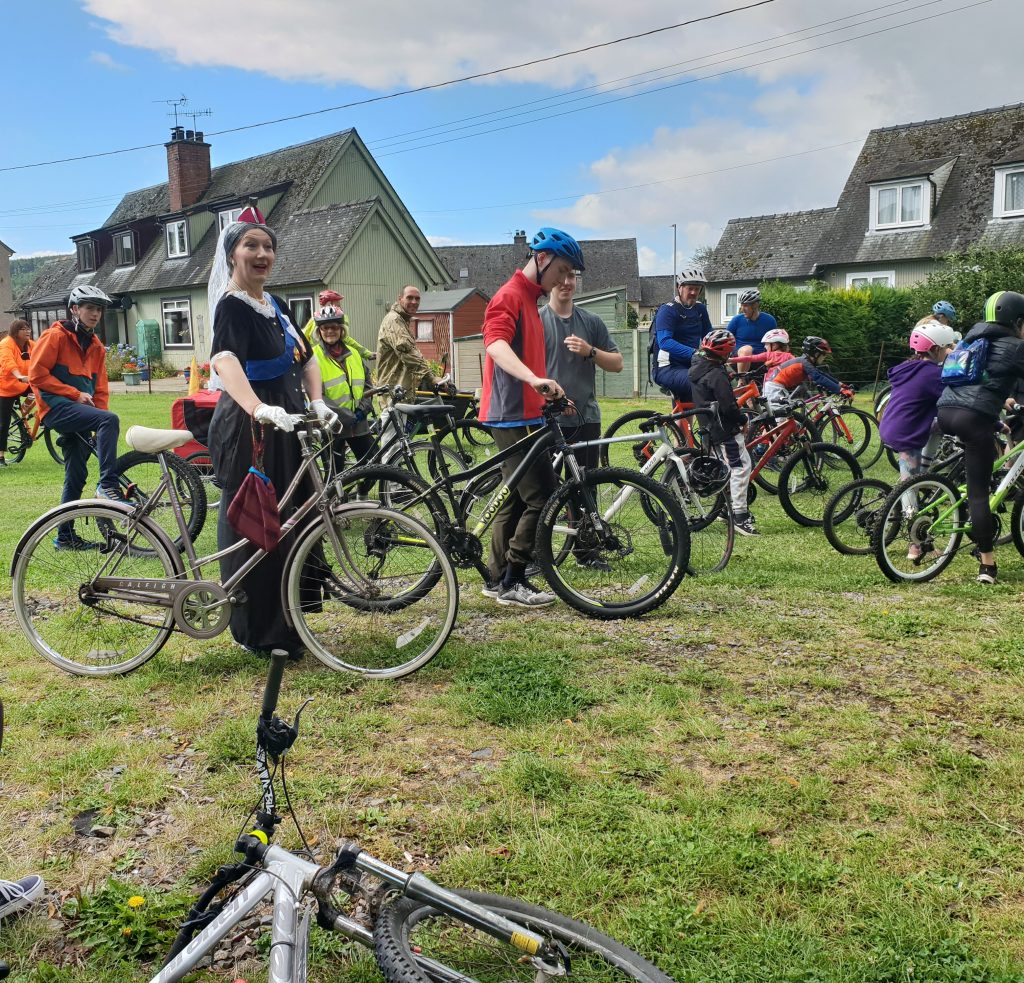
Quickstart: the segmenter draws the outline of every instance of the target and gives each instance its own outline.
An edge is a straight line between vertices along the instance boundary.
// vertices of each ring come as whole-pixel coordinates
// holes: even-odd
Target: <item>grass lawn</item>
[[[764,493],[754,507],[763,536],[740,540],[725,573],[685,581],[671,602],[641,621],[591,622],[561,605],[538,612],[509,611],[480,596],[475,574],[462,571],[463,601],[457,630],[435,662],[407,680],[376,684],[330,672],[309,658],[286,674],[281,710],[288,713],[313,696],[292,760],[289,788],[304,829],[325,852],[346,835],[397,866],[421,866],[446,883],[520,896],[594,923],[648,956],[679,981],[789,983],[1021,981],[1024,977],[1024,644],[1017,622],[1024,565],[1011,546],[1000,550],[1000,585],[982,589],[967,553],[934,583],[909,588],[889,584],[871,559],[834,554],[819,530],[797,528]],[[152,661],[129,677],[92,681],[65,676],[31,651],[13,620],[7,574],[13,546],[31,520],[58,501],[62,474],[41,445],[0,475],[4,503],[0,545],[0,688],[7,714],[0,835],[0,876],[45,875],[48,904],[0,927],[0,953],[24,980],[117,981],[147,978],[169,915],[222,862],[257,795],[252,765],[252,732],[266,666],[222,637],[206,643],[175,637]],[[368,974],[315,928],[313,981],[346,980]],[[170,396],[135,394],[112,401],[123,422],[169,426]],[[196,979],[260,978],[243,941],[236,963]],[[608,401],[604,422],[638,404]],[[282,843],[296,844],[294,830],[283,826]]]

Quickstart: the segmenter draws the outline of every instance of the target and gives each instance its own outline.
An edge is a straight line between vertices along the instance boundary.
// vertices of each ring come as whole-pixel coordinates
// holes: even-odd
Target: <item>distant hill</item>
[[[49,254],[23,258],[15,258],[11,260],[11,269],[12,291],[14,297],[18,297],[21,293],[31,282],[40,270],[48,261],[68,254]]]

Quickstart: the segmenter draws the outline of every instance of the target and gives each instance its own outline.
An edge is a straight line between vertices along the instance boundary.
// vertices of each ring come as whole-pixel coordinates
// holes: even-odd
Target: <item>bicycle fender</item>
[[[27,544],[38,528],[52,518],[64,513],[76,513],[82,505],[102,505],[129,517],[135,512],[135,507],[107,499],[81,499],[77,501],[65,503],[49,510],[36,519],[23,534],[13,552],[8,575],[13,577],[19,559]],[[180,575],[185,573],[180,552],[165,531],[156,523],[147,516],[137,521],[139,525],[145,528],[148,534],[159,540],[173,559],[176,567],[175,574]]]

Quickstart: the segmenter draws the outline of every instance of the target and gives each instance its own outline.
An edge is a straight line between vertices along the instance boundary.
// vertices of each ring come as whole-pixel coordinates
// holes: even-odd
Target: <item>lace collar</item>
[[[239,290],[240,291],[228,291],[228,295],[237,298],[257,312],[268,318],[272,319],[276,317],[276,312],[274,307],[269,298],[269,295],[265,293],[262,300],[257,300],[247,293]]]

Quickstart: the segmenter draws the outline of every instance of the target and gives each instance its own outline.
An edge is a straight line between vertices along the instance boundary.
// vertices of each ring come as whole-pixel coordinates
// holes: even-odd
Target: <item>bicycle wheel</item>
[[[88,677],[128,673],[153,656],[169,638],[173,621],[170,609],[127,597],[113,597],[95,585],[98,577],[161,579],[175,577],[181,568],[177,556],[173,556],[155,526],[149,521],[130,518],[115,506],[72,503],[54,512],[31,531],[18,554],[13,571],[12,598],[17,620],[36,652],[66,672]],[[77,535],[102,547],[78,551],[57,549],[55,542],[61,527],[71,522]]]
[[[788,458],[799,446],[795,432],[765,463],[754,480],[763,490],[773,495],[778,495],[779,483],[779,476]],[[770,416],[760,418],[752,422],[746,440],[752,463],[755,468],[766,452],[772,441],[766,434],[776,426],[775,417]],[[791,418],[797,421],[811,436],[811,440],[817,442],[819,438],[815,423],[802,413],[792,413]]]
[[[586,472],[581,482],[570,481],[560,485],[544,507],[537,527],[536,558],[552,590],[570,606],[591,617],[606,619],[639,616],[665,603],[685,576],[690,556],[690,536],[685,514],[673,494],[655,481],[639,473],[623,469],[611,468]],[[596,518],[589,510],[596,505]]]
[[[678,469],[670,462],[660,475],[662,483],[669,488],[681,505],[688,522],[690,534],[690,558],[688,572],[697,575],[718,572],[725,569],[733,552],[735,537],[735,523],[727,492],[723,490],[711,497],[702,497],[683,479]]]
[[[818,440],[833,443],[853,453],[863,468],[870,468],[881,455],[883,448],[877,436],[877,428],[873,417],[865,411],[851,406],[842,406],[839,411],[839,419],[830,415],[822,421]]]
[[[411,458],[407,464],[403,462],[401,457],[392,458],[388,464],[404,466],[431,484],[442,478],[442,472],[438,462],[438,451],[429,440],[413,441],[409,446]],[[469,467],[462,456],[454,449],[442,445],[440,452],[446,463],[448,471],[453,477],[459,475]]]
[[[418,475],[404,468],[378,464],[349,469],[336,480],[342,502],[375,501],[397,511],[410,513],[438,535],[448,514],[441,496],[431,491],[431,486]]]
[[[835,490],[851,481],[862,477],[862,471],[855,457],[848,451],[833,444],[814,442],[788,458],[779,475],[779,499],[784,511],[797,523],[804,526],[822,526],[824,519],[824,508]]]
[[[468,470],[491,459],[499,451],[494,441],[491,429],[475,420],[461,420],[438,435],[443,447],[457,456],[461,463],[461,470]]]
[[[625,442],[613,444],[601,445],[599,451],[600,467],[618,467],[633,470],[650,459],[657,447],[657,434],[646,440],[639,440],[635,443]],[[622,415],[614,420],[604,431],[604,438],[635,434],[641,437],[640,424],[659,414],[646,410],[637,410]],[[665,428],[669,437],[675,447],[680,448],[687,445],[686,438],[681,429],[673,422],[667,422]]]
[[[833,548],[843,555],[869,555],[872,551],[872,535],[879,512],[892,486],[884,481],[872,478],[861,478],[839,489],[826,505],[823,520],[825,538]]]
[[[63,467],[65,460],[62,441],[65,439],[77,439],[72,436],[66,438],[48,427],[44,427],[44,440],[51,458]]]
[[[523,951],[464,922],[455,914],[443,913],[425,903],[402,897],[385,903],[374,925],[374,949],[379,967],[389,983],[448,983],[455,980],[471,980],[483,983],[532,983],[543,976]],[[551,941],[566,978],[582,980],[599,979],[620,979],[651,983],[673,983],[670,978],[633,951],[590,926],[524,901],[479,892],[455,891],[461,898],[509,919]]]
[[[966,506],[957,487],[944,477],[931,474],[911,476],[894,487],[887,497],[875,524],[873,548],[879,568],[893,582],[924,582],[934,578],[951,563],[959,547],[967,515]]]
[[[24,422],[18,415],[12,414],[7,436],[7,455],[12,463],[21,463],[32,441]]]
[[[286,603],[298,635],[316,658],[331,668],[378,678],[397,678],[416,671],[439,651],[452,631],[458,609],[458,585],[453,567],[433,534],[412,516],[376,506],[357,506],[339,508],[333,515],[317,522],[301,539],[289,558],[286,575]]]
[[[209,450],[195,451],[183,459],[185,463],[194,468],[202,481],[206,495],[208,511],[215,511],[219,506],[222,491],[216,482]]]
[[[201,532],[207,516],[207,499],[204,483],[198,471],[170,451],[164,455],[190,537],[195,542]],[[163,476],[159,457],[133,450],[119,457],[116,462],[121,490],[126,500],[136,506],[143,505],[156,490]],[[180,551],[185,548],[169,495],[165,491],[148,514],[168,535]]]
[[[1024,557],[1024,494],[1019,493],[1014,503],[1011,518],[1011,534],[1014,545],[1020,554]]]

